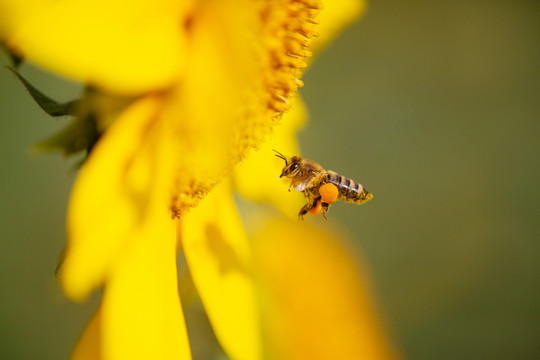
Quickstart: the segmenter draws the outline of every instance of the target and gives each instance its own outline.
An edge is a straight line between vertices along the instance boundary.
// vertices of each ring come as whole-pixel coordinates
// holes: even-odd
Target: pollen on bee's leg
[[[319,194],[321,195],[322,201],[323,202],[329,204],[333,203],[337,200],[339,192],[337,187],[333,184],[332,183],[328,183],[323,185],[319,188]]]
[[[322,213],[323,212],[322,205],[322,204],[319,200],[316,205],[317,206],[315,206],[309,210],[309,213],[312,215],[318,215]]]

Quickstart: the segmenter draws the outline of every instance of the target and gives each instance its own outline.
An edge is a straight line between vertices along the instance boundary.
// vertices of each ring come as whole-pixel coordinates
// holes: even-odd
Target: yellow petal
[[[396,356],[386,337],[376,312],[365,271],[356,260],[349,254],[350,250],[340,240],[339,234],[333,233],[296,221],[275,220],[268,223],[254,238],[255,260],[266,307],[264,319],[266,339],[273,359],[315,360],[340,359],[392,359]]]
[[[71,354],[70,359],[73,360],[103,360],[102,347],[102,330],[101,326],[102,322],[101,308],[100,306],[85,328],[83,332]]]
[[[149,97],[132,104],[109,129],[94,149],[82,169],[74,188],[69,210],[68,225],[69,240],[66,259],[62,273],[62,283],[67,294],[76,299],[82,298],[93,288],[106,280],[100,315],[100,343],[103,359],[151,359],[191,359],[186,332],[178,294],[176,262],[176,226],[170,215],[171,148],[167,121],[158,121],[161,100]]]
[[[69,206],[67,223],[68,239],[65,262],[62,268],[61,279],[64,290],[71,298],[81,300],[94,288],[101,284],[113,260],[149,220],[149,216],[157,209],[161,212],[168,207],[170,200],[169,190],[171,154],[167,133],[167,123],[156,119],[161,102],[155,98],[149,97],[132,104],[105,133],[95,147],[84,165],[74,186]]]
[[[9,48],[17,54],[56,73],[114,92],[129,94],[135,94],[168,86],[180,76],[186,56],[186,32],[183,27],[191,1],[178,1],[168,0],[148,1],[68,0],[62,1],[0,0],[0,41],[4,41]]]
[[[319,23],[318,30],[320,36],[314,44],[314,50],[317,51],[328,42],[338,35],[344,28],[363,14],[367,8],[367,2],[364,0],[322,0],[324,7],[320,13],[318,19]]]
[[[235,360],[256,360],[261,358],[258,311],[251,275],[251,255],[246,236],[236,211],[228,183],[222,183],[195,208],[181,220],[180,235],[186,258],[195,284],[218,339],[229,356]]]
[[[172,359],[187,360],[191,358],[186,330],[178,292],[176,261],[176,226],[165,211],[154,213],[148,224],[140,229],[130,240],[131,244],[116,260],[113,266],[103,295],[102,308],[103,352],[105,359]]]
[[[291,218],[297,218],[298,211],[305,201],[302,193],[288,192],[289,184],[286,180],[278,178],[284,165],[283,160],[276,157],[275,149],[287,156],[300,155],[296,132],[305,125],[306,117],[306,109],[301,99],[298,95],[294,100],[290,112],[284,114],[279,124],[275,126],[274,131],[269,140],[256,151],[251,152],[247,160],[234,169],[234,181],[235,189],[243,196],[250,200],[272,204],[284,214]]]

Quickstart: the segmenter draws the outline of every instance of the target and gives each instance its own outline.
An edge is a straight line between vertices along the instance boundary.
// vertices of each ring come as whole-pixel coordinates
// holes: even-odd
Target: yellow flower
[[[265,336],[271,359],[317,360],[340,359],[396,359],[397,355],[380,323],[365,269],[361,268],[357,257],[351,255],[351,249],[345,241],[345,235],[333,229],[318,227],[293,220],[286,221],[270,217],[253,235],[254,257],[256,261],[256,272],[259,286],[264,294],[263,313]]]
[[[73,188],[67,219],[68,245],[60,279],[65,293],[72,299],[83,300],[96,288],[103,287],[102,303],[86,329],[72,355],[73,359],[173,359],[191,358],[177,286],[176,255],[179,247],[184,251],[190,270],[215,332],[226,353],[234,360],[255,360],[263,358],[259,306],[253,278],[253,257],[232,198],[228,176],[249,151],[261,146],[294,100],[312,43],[320,31],[322,44],[363,9],[362,4],[354,0],[327,1],[325,11],[318,0],[212,0],[104,1],[0,0],[0,40],[12,53],[62,75],[82,82],[88,86],[78,108],[78,118],[93,123],[100,138],[90,151]],[[278,162],[265,156],[266,147],[249,163],[256,167],[237,174],[234,181],[243,194],[273,203],[287,213],[296,207],[274,178]],[[289,121],[277,126],[276,132],[281,152],[298,152],[292,134],[303,121],[303,106],[297,103]],[[319,14],[323,23],[317,30]],[[251,187],[258,182],[259,190]]]

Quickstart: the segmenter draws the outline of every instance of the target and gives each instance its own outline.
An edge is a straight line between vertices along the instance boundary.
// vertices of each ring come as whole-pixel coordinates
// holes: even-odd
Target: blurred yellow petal
[[[298,143],[296,136],[297,132],[303,127],[306,121],[307,111],[301,98],[297,96],[292,103],[291,110],[283,116],[282,121],[276,126],[269,140],[256,151],[252,151],[247,160],[236,168],[234,172],[234,181],[235,189],[243,196],[250,200],[260,202],[272,204],[288,217],[296,219],[298,210],[305,202],[303,195],[299,193],[290,194],[287,190],[289,186],[288,181],[278,178],[284,165],[283,160],[276,157],[275,149],[286,156],[290,156],[300,154]]]
[[[18,55],[57,73],[112,92],[135,94],[169,86],[181,76],[186,58],[186,33],[183,29],[192,1],[182,1],[164,0],[152,1],[66,0],[62,1],[0,0],[0,38],[4,38],[5,45]]]
[[[286,220],[275,220],[267,223],[254,238],[254,253],[257,272],[265,300],[265,311],[264,315],[266,340],[271,352],[271,359],[308,360],[349,359],[393,359],[397,356],[390,344],[378,318],[364,269],[358,266],[358,260],[349,255],[350,249],[344,246],[339,234],[318,228],[306,223]]]
[[[133,359],[164,358],[190,359],[188,342],[178,294],[176,271],[176,226],[170,215],[170,194],[167,185],[171,175],[171,148],[167,140],[167,121],[156,121],[161,101],[150,97],[133,104],[111,127],[95,148],[82,170],[73,192],[68,224],[71,234],[62,275],[63,284],[67,294],[77,299],[83,297],[94,287],[107,279],[101,307],[101,336],[102,355],[104,359],[128,358]],[[85,346],[78,352],[84,354]]]
[[[219,185],[200,205],[185,216],[180,222],[180,236],[186,259],[196,286],[218,339],[229,356],[235,360],[256,360],[261,358],[260,327],[258,316],[258,308],[251,276],[252,266],[251,255],[244,229],[236,211],[229,185],[225,182]]]
[[[111,264],[111,260],[120,255],[124,248],[148,221],[151,213],[157,209],[170,218],[165,211],[169,204],[168,182],[170,178],[171,150],[167,134],[167,122],[156,121],[161,103],[157,98],[148,97],[132,104],[106,132],[95,147],[81,170],[73,189],[68,212],[68,241],[65,261],[61,275],[62,285],[67,295],[74,299],[82,299],[94,288],[100,285]]]
[[[178,293],[176,265],[176,224],[170,218],[165,210],[150,215],[151,220],[130,239],[131,245],[116,260],[110,272],[110,276],[104,291],[102,303],[102,313],[103,349],[104,359],[191,359],[190,350]]]
[[[101,308],[98,308],[96,312],[86,326],[81,336],[71,354],[70,359],[73,360],[103,360],[102,347],[102,319]]]
[[[355,20],[365,12],[367,8],[367,2],[364,0],[323,0],[323,9],[318,17],[319,25],[317,29],[320,35],[319,39],[314,42],[314,51],[318,51],[321,47],[326,45],[331,40],[337,36],[339,32],[343,30],[348,25]]]

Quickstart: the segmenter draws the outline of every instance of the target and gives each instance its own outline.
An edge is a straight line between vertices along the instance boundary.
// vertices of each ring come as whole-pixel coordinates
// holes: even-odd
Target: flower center
[[[267,45],[270,51],[270,66],[273,71],[266,73],[264,81],[269,93],[268,108],[275,112],[274,119],[289,109],[289,101],[297,91],[298,87],[302,87],[303,83],[300,79],[302,71],[307,65],[304,59],[312,56],[309,48],[314,38],[318,36],[314,28],[317,22],[315,18],[322,6],[319,0],[290,0],[281,2],[277,5],[273,2],[268,2],[262,14],[263,20],[267,24],[268,41]],[[282,10],[275,10],[279,6]]]
[[[173,111],[176,125],[178,162],[174,184],[171,210],[174,217],[180,217],[199,202],[223,177],[228,175],[236,164],[247,156],[250,150],[256,148],[263,142],[283,113],[289,110],[289,103],[302,83],[300,79],[302,71],[306,66],[305,58],[310,57],[311,53],[308,49],[317,34],[314,29],[317,22],[315,18],[322,6],[319,0],[215,0],[202,3],[188,23],[191,50],[187,73],[172,98],[171,105],[177,109]]]

